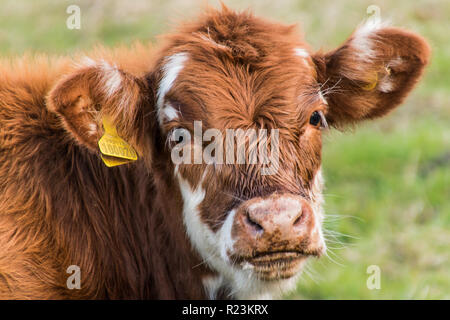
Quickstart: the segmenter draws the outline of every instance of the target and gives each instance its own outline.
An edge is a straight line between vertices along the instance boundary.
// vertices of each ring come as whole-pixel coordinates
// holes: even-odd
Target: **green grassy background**
[[[417,31],[429,40],[433,50],[432,62],[422,82],[402,106],[385,119],[362,124],[349,132],[329,131],[325,136],[323,165],[326,179],[326,227],[330,250],[327,257],[310,263],[297,288],[288,298],[353,299],[450,299],[450,98],[450,1],[356,1],[245,0],[230,0],[224,2],[234,9],[252,8],[256,13],[272,19],[289,23],[299,23],[309,43],[316,49],[331,49],[340,44],[366,16],[366,8],[372,4],[380,6],[382,17],[391,20],[393,24]],[[80,49],[89,49],[99,42],[111,46],[130,43],[137,39],[155,42],[156,36],[168,30],[178,21],[195,16],[207,2],[203,1],[161,0],[112,1],[3,0],[0,4],[0,56],[19,55],[27,51],[70,54]],[[66,29],[66,7],[71,4],[78,4],[81,8],[81,30]],[[378,265],[381,271],[381,290],[369,290],[366,285],[367,269],[371,265]],[[210,0],[210,4],[217,6],[217,1]]]

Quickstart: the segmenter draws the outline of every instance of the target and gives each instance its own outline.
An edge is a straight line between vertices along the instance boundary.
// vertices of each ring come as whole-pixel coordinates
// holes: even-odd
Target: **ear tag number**
[[[101,153],[101,157],[106,166],[111,167],[120,165],[128,163],[137,160],[137,154],[135,150],[124,140],[118,135],[116,128],[106,116],[103,120],[103,125],[105,132],[103,136],[100,139],[98,143]]]

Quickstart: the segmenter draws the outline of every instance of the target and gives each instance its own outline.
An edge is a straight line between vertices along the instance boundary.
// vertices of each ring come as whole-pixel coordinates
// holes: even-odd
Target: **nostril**
[[[304,216],[302,212],[301,212],[297,218],[295,220],[293,224],[293,226],[298,226],[302,224],[304,219]]]
[[[260,224],[256,222],[251,218],[249,213],[247,212],[246,216],[246,220],[245,218],[247,225],[249,225],[255,232],[259,233],[263,233],[264,229]]]

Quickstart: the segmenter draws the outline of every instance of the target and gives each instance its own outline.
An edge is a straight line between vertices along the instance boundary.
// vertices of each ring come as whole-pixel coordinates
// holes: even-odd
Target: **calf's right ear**
[[[152,117],[145,116],[153,113],[153,91],[148,86],[147,82],[111,65],[104,61],[97,63],[90,61],[87,65],[80,67],[60,80],[50,92],[47,98],[47,106],[49,110],[60,115],[65,128],[73,137],[78,144],[94,152],[99,152],[98,142],[104,132],[102,121],[107,117],[117,129],[118,134],[136,150],[139,155],[149,151],[149,136],[152,131]]]

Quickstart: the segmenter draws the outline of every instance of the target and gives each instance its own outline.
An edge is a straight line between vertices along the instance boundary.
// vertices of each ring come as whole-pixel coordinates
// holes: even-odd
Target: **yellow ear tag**
[[[103,125],[105,132],[98,142],[99,147],[102,154],[101,157],[106,166],[111,167],[120,165],[131,162],[137,160],[137,154],[135,150],[124,140],[118,135],[116,128],[106,116],[103,120]]]
[[[133,160],[128,160],[112,157],[101,155],[101,158],[107,167],[112,167],[122,165],[128,163],[133,162]]]
[[[372,90],[377,86],[378,82],[378,75],[379,74],[375,73],[375,79],[370,83],[366,85],[362,86],[362,89],[367,91],[371,91]]]

